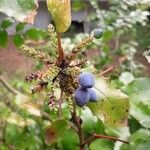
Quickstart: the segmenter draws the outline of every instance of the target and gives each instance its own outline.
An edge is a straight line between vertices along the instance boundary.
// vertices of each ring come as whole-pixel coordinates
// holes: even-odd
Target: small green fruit
[[[103,30],[99,28],[100,29],[96,29],[93,31],[93,35],[95,39],[100,39],[103,35]]]

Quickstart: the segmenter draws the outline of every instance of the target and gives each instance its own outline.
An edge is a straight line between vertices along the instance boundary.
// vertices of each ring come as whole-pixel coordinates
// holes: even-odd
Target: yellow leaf
[[[62,33],[64,32],[70,27],[71,23],[71,15],[70,4],[70,0],[47,0],[47,4],[49,12],[50,12],[53,19],[55,23],[56,29],[58,32]]]

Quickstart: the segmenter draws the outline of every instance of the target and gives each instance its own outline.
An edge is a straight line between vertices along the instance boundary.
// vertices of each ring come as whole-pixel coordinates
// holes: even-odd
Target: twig
[[[122,142],[126,144],[129,144],[129,142],[119,139],[115,137],[108,136],[96,134],[94,133],[93,135],[86,140],[84,141],[83,145],[90,143],[94,140],[97,139],[105,139],[113,141],[118,141]]]
[[[112,66],[100,73],[99,74],[99,75],[103,75],[112,71],[117,67],[116,65],[112,65]]]
[[[13,88],[1,75],[0,77],[0,81],[3,85],[4,86],[12,93],[15,95],[21,94],[20,93],[20,92]]]

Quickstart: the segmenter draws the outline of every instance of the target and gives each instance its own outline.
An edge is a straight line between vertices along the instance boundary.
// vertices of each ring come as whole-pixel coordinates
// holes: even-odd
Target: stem
[[[61,119],[62,110],[61,105],[62,105],[62,101],[63,91],[61,89],[61,92],[59,100],[58,113],[58,118]]]
[[[116,67],[116,65],[112,65],[112,66],[100,73],[99,74],[99,75],[103,75],[107,73],[112,72]]]
[[[129,144],[129,142],[119,139],[115,137],[108,136],[96,134],[94,133],[93,135],[86,140],[84,141],[83,145],[90,143],[94,140],[97,139],[105,139],[113,141],[118,141],[122,142],[126,144]]]
[[[20,92],[13,88],[1,75],[0,77],[0,81],[3,85],[4,86],[12,93],[15,95],[21,94],[20,93]]]
[[[57,33],[57,37],[58,43],[58,61],[61,62],[64,60],[64,51],[61,45],[61,35],[58,31]]]
[[[82,127],[82,122],[81,118],[77,116],[76,111],[76,107],[74,101],[73,103],[73,108],[72,117],[74,125],[77,127],[77,133],[79,138],[80,144],[80,150],[84,150],[84,148],[85,144],[83,144],[84,142],[84,133]]]
[[[49,115],[49,114],[43,111],[41,111],[42,118],[47,120],[51,122],[52,124],[53,122],[53,121]]]

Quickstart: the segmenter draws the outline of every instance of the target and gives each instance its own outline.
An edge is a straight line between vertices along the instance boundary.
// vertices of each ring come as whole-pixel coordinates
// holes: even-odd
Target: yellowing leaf
[[[71,22],[71,15],[70,4],[70,0],[47,0],[47,4],[49,12],[50,12],[52,17],[54,20],[56,28],[57,31],[61,33],[65,32],[70,26]]]
[[[127,119],[129,112],[129,104],[128,97],[119,90],[117,89],[113,89],[103,78],[99,78],[96,80],[95,87],[97,91],[97,94],[99,98],[98,102],[96,103],[89,102],[87,106],[88,106],[94,115],[96,115],[104,121],[107,125],[112,126],[123,126],[127,124]]]
[[[51,124],[52,125],[48,127],[45,132],[45,143],[47,144],[51,144],[56,142],[58,138],[62,136],[68,127],[68,125],[66,121],[64,120],[57,120]]]

